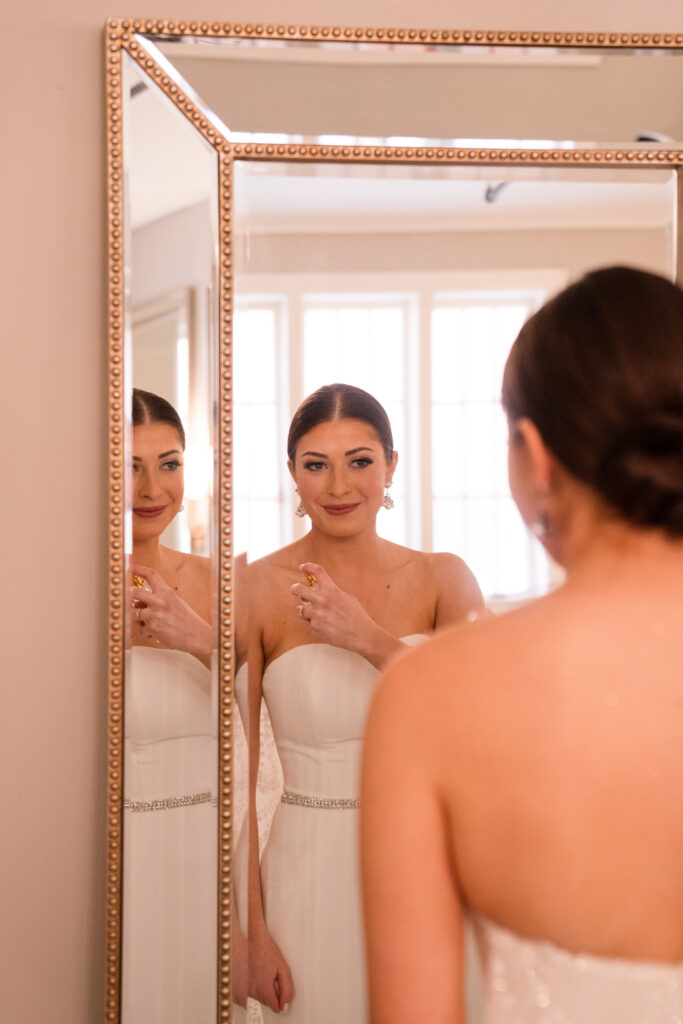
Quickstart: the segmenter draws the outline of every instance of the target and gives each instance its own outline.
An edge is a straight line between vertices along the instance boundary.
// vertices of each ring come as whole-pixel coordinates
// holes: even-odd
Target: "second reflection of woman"
[[[250,626],[248,718],[251,764],[258,764],[260,704],[265,699],[283,769],[284,787],[260,866],[255,814],[251,814],[249,908],[249,992],[263,1004],[265,1021],[286,1007],[291,1024],[360,1024],[367,1019],[365,969],[358,872],[358,783],[360,751],[367,709],[381,669],[402,650],[441,627],[474,620],[484,613],[484,601],[472,573],[456,554],[423,554],[378,537],[375,521],[381,506],[392,507],[387,490],[397,465],[389,419],[380,404],[369,393],[342,383],[322,387],[304,401],[293,418],[288,437],[288,465],[300,498],[299,514],[310,516],[311,529],[304,537],[249,566]],[[252,769],[252,801],[257,773]]]
[[[129,645],[126,678],[125,703],[122,1024],[214,1024],[216,1017],[216,793],[217,738],[210,666],[215,642],[210,559],[167,548],[159,538],[180,511],[183,498],[184,428],[174,408],[160,396],[136,389],[133,393],[132,462],[132,555],[127,580],[126,616]]]

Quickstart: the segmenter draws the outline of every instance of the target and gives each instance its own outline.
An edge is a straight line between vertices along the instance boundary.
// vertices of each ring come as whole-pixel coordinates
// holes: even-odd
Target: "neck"
[[[592,516],[586,515],[574,520],[562,541],[562,563],[567,570],[568,579],[577,582],[584,581],[593,586],[609,581],[612,585],[616,580],[625,586],[631,577],[638,586],[660,583],[665,589],[671,582],[678,588],[683,568],[683,540],[672,538],[659,529],[639,527],[621,519],[603,512]]]
[[[143,565],[161,572],[165,565],[164,548],[160,545],[158,536],[141,541],[134,541],[131,559],[132,564]]]
[[[332,537],[313,527],[305,539],[310,553],[310,560],[322,565],[334,576],[335,571],[348,569],[350,565],[354,566],[354,573],[358,575],[358,568],[376,563],[383,542],[374,528],[352,536],[340,537]]]

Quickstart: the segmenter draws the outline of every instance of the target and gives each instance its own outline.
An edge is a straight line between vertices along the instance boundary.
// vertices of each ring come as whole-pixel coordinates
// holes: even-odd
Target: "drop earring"
[[[391,480],[385,484],[385,494],[382,501],[382,506],[386,509],[391,509],[395,507],[395,503],[389,493],[389,489],[391,485]]]
[[[306,514],[306,510],[304,506],[302,501],[300,500],[298,505],[295,510],[296,517],[303,518]],[[298,496],[299,494],[298,488],[295,488],[295,492]]]

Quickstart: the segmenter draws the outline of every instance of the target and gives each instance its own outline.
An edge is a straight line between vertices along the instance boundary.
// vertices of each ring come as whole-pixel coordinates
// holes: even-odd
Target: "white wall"
[[[0,518],[2,596],[0,606],[2,689],[1,735],[2,829],[0,876],[2,888],[1,1013],[8,1024],[92,1024],[104,1018],[104,823],[106,712],[106,293],[103,24],[108,15],[272,21],[382,25],[664,31],[680,28],[680,0],[578,0],[569,8],[538,0],[490,0],[483,11],[479,1],[411,0],[224,0],[152,0],[124,9],[106,0],[26,0],[4,10],[5,42],[0,69],[2,78],[3,204],[0,275],[3,351],[0,391],[3,485]]]

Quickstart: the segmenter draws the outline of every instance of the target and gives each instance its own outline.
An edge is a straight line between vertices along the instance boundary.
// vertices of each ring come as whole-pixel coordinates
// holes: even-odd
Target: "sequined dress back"
[[[571,953],[546,942],[525,939],[478,915],[473,915],[472,924],[482,963],[483,1024],[683,1024],[683,964],[662,964]]]

